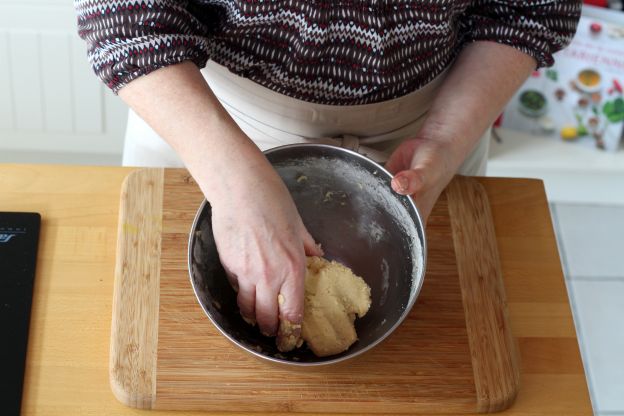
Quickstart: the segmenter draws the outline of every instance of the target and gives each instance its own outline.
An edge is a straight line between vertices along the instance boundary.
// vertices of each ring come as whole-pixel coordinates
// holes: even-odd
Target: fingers
[[[283,284],[278,297],[278,304],[280,319],[280,323],[277,338],[277,346],[280,351],[286,352],[300,346],[302,342],[301,337],[301,325],[303,318],[305,283],[305,269],[302,267],[294,276]]]
[[[256,289],[254,285],[247,283],[238,281],[238,290],[237,301],[241,315],[246,322],[253,325],[256,321]]]
[[[275,336],[277,332],[278,322],[278,293],[276,289],[261,284],[256,287],[255,314],[261,333],[266,336]]]
[[[279,295],[279,315],[281,319],[285,319],[294,324],[300,324],[303,319],[304,297],[305,287],[304,283],[305,279],[305,267],[303,264],[297,271],[293,270],[293,274],[292,278],[286,280],[281,287]]]
[[[305,262],[304,253],[300,252],[301,259],[294,259],[290,267],[281,270],[288,270],[283,276],[283,280],[261,280],[256,287],[256,306],[255,315],[261,331],[265,336],[273,336],[277,334],[277,346],[279,350],[284,352],[289,351],[301,345],[301,325],[303,317],[305,283]],[[323,253],[314,242],[313,238],[308,235],[312,253]],[[278,291],[272,287],[272,282],[282,282]]]
[[[227,278],[234,291],[238,293],[239,288],[238,287],[238,281],[237,277],[229,268],[224,265],[223,265],[225,272]]]
[[[305,268],[303,261],[302,264],[293,269],[279,291],[273,288],[268,283],[259,282],[255,289],[251,290],[244,284],[239,284],[239,305],[242,315],[248,321],[250,317],[254,317],[263,335],[268,336],[278,336],[278,348],[282,351],[289,351],[300,345],[301,323],[303,319],[303,312]],[[253,292],[255,299],[255,310],[253,315],[249,308],[253,304],[250,297]]]

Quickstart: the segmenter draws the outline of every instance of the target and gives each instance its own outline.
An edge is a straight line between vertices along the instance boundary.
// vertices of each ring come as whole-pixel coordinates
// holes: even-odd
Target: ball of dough
[[[354,322],[356,316],[363,317],[369,310],[371,303],[371,289],[361,277],[355,275],[350,269],[335,261],[329,261],[320,257],[308,257],[305,285],[304,317],[301,331],[301,335],[315,355],[323,357],[340,353],[348,349],[357,339]]]

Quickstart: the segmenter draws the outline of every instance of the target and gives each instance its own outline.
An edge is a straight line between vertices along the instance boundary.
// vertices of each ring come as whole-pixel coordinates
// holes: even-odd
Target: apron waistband
[[[271,90],[243,77],[237,75],[213,61],[209,61],[202,73],[214,93],[226,108],[235,109],[238,116],[261,129],[265,125],[291,135],[301,136],[310,139],[348,135],[359,137],[362,143],[375,143],[396,138],[393,132],[413,123],[425,114],[446,75],[446,71],[424,87],[407,95],[391,100],[370,104],[349,106],[317,104],[296,99]]]
[[[418,132],[436,92],[446,76],[446,71],[426,86],[414,92],[395,99],[377,103],[351,106],[341,106],[310,103],[280,94],[243,77],[234,74],[224,67],[210,60],[202,73],[217,98],[242,130],[262,150],[286,144],[315,142],[342,146],[360,153],[378,162],[385,162],[390,152],[404,140],[415,136]],[[124,154],[124,165],[159,166],[182,166],[181,162],[170,147],[150,128],[130,111]],[[460,173],[469,174],[484,173],[489,133],[487,131],[480,143],[460,169]]]

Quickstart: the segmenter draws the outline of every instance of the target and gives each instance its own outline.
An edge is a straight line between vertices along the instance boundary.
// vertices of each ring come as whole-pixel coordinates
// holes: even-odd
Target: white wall
[[[94,75],[86,59],[86,46],[76,33],[76,17],[71,0],[0,0],[0,162],[51,162],[70,163],[74,160],[84,163],[109,164],[119,163],[126,121],[126,108],[122,101],[111,93]]]

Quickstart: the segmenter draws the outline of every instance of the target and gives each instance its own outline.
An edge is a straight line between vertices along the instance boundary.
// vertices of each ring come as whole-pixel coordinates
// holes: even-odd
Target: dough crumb
[[[252,318],[248,318],[244,316],[241,313],[241,316],[246,323],[252,326],[255,326],[257,322],[256,321],[256,320]]]

